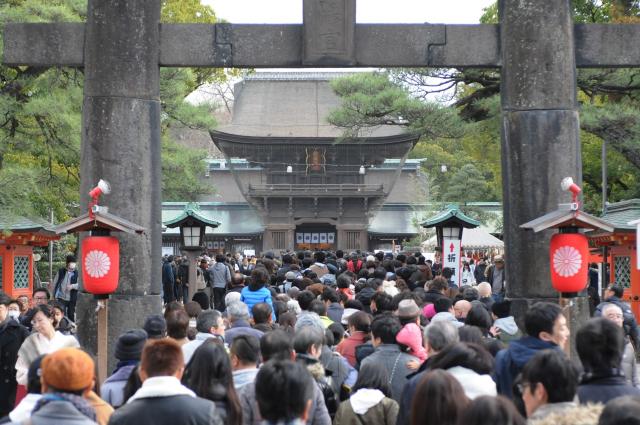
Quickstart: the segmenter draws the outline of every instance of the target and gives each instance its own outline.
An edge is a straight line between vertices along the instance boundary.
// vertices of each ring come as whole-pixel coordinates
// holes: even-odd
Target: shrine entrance
[[[309,223],[296,226],[295,233],[295,250],[332,250],[336,249],[336,226],[330,224],[320,223]]]

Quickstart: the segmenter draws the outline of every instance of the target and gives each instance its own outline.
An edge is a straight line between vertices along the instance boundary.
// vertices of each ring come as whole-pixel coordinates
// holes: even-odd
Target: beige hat
[[[400,301],[396,315],[400,318],[412,318],[416,317],[420,315],[420,309],[416,303],[414,299],[407,299]]]

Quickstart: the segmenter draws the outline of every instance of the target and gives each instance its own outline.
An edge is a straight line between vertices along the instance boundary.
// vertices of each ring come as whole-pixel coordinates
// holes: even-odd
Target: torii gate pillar
[[[501,95],[502,105],[502,156],[504,229],[507,267],[507,297],[513,300],[513,309],[516,317],[523,318],[530,300],[557,300],[557,294],[551,286],[548,253],[551,232],[525,232],[519,226],[554,209],[562,197],[560,185],[561,179],[570,175],[578,184],[582,178],[579,118],[576,95],[576,67],[573,18],[570,0],[501,0],[499,6],[501,25],[502,63]],[[577,303],[579,308],[586,308],[586,298],[580,297]]]
[[[84,47],[85,84],[84,89],[81,161],[81,205],[87,205],[89,189],[102,177],[111,183],[112,193],[109,199],[110,209],[119,215],[146,228],[148,232],[143,236],[119,234],[121,258],[119,288],[110,300],[109,338],[113,340],[125,330],[142,326],[140,318],[152,313],[160,313],[161,249],[161,190],[159,68],[159,29],[161,0],[109,1],[89,0]],[[97,345],[95,333],[96,325],[95,302],[90,294],[82,294],[78,302],[78,316],[83,325],[79,328],[80,340],[92,347]]]

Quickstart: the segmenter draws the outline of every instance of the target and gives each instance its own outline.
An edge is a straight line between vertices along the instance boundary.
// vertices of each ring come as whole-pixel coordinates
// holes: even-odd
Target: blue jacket
[[[271,292],[265,287],[260,288],[259,290],[255,291],[250,290],[248,286],[242,289],[241,294],[241,301],[247,305],[250,315],[251,313],[252,307],[256,304],[264,302],[270,306],[272,310],[272,318],[275,323],[276,321],[275,313],[273,306]]]
[[[510,343],[509,347],[498,352],[495,360],[495,375],[494,380],[496,381],[498,393],[512,399],[513,395],[512,389],[514,380],[522,370],[524,366],[537,352],[547,349],[560,349],[557,345],[531,336],[526,336]]]

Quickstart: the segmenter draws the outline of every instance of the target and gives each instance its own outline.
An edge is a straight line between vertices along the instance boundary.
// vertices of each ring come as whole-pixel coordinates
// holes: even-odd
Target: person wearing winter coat
[[[269,275],[265,268],[260,267],[253,270],[252,275],[252,280],[250,284],[242,289],[240,302],[241,301],[247,305],[248,311],[251,311],[255,304],[264,302],[271,306],[272,312],[274,311],[273,306],[272,294],[266,286],[269,280]],[[272,313],[272,321],[276,321],[275,313]]]
[[[547,349],[562,350],[566,344],[569,336],[569,332],[566,319],[562,313],[561,307],[556,304],[545,302],[538,302],[530,307],[525,316],[525,330],[527,335],[517,340],[512,341],[507,348],[498,352],[495,361],[495,380],[497,384],[498,393],[509,398],[513,398],[513,384],[516,377],[528,361],[539,351]]]
[[[538,424],[545,421],[549,415],[563,416],[577,407],[577,403],[574,401],[578,384],[578,371],[564,353],[558,350],[542,350],[534,355],[522,370],[521,383],[517,385],[521,393],[527,416],[530,424]]]
[[[383,313],[374,319],[371,326],[372,336],[372,341],[375,351],[361,361],[361,368],[368,364],[374,363],[378,363],[384,366],[389,372],[389,379],[391,390],[392,398],[398,402],[401,397],[403,388],[407,381],[407,377],[411,372],[408,366],[410,362],[419,362],[418,358],[402,352],[396,342],[396,338],[402,327],[398,318],[388,313]]]
[[[147,333],[142,329],[135,329],[127,331],[120,335],[117,341],[115,351],[115,356],[118,361],[115,371],[105,381],[102,385],[100,391],[102,398],[113,407],[117,408],[124,404],[124,389],[128,380],[130,375],[139,363],[143,348],[147,340]]]
[[[41,372],[42,396],[36,403],[27,422],[34,425],[55,425],[59,424],[88,425],[96,425],[96,412],[86,397],[93,387],[95,378],[95,364],[88,354],[77,348],[63,348],[53,353],[46,355],[41,364]]]
[[[0,417],[6,416],[13,408],[15,404],[17,386],[15,365],[17,360],[19,349],[29,334],[28,330],[16,320],[9,316],[8,311],[8,307],[11,302],[10,298],[3,294],[0,294]]]
[[[490,353],[482,346],[478,344],[462,342],[458,342],[447,346],[436,355],[432,359],[429,366],[430,370],[439,369],[444,369],[458,381],[462,387],[467,398],[471,400],[481,396],[497,396],[496,385],[491,376],[493,364],[493,359]]]
[[[445,292],[448,288],[448,284],[447,280],[441,277],[437,277],[430,281],[427,286],[427,290],[424,294],[423,299],[426,303],[430,303],[435,304],[436,301],[443,298],[447,298]]]
[[[64,306],[64,313],[71,321],[75,321],[75,308],[77,300],[78,286],[78,271],[76,268],[76,258],[73,254],[66,257],[66,267],[59,269],[54,281],[52,292],[53,297]]]
[[[507,300],[493,303],[491,308],[492,316],[494,321],[493,326],[499,329],[498,339],[507,345],[512,341],[516,340],[522,337],[522,332],[518,327],[513,316],[512,316],[510,311],[511,305],[511,301]]]
[[[26,385],[27,381],[27,374],[29,366],[34,359],[43,354],[48,354],[65,347],[79,347],[79,343],[75,337],[68,335],[64,335],[54,329],[54,314],[52,309],[47,305],[38,305],[37,308],[30,310],[27,316],[29,322],[33,324],[34,332],[25,339],[18,352],[18,357],[15,365],[17,382],[21,385]]]
[[[115,411],[111,417],[109,425],[133,425],[146,424],[167,425],[172,424],[211,425],[223,425],[222,420],[214,402],[196,396],[194,392],[180,383],[184,369],[184,359],[181,348],[176,342],[166,338],[151,341],[146,344],[143,351],[139,371],[142,385],[128,401],[125,405]]]
[[[633,313],[629,305],[621,300],[625,289],[620,285],[611,284],[605,291],[605,302],[608,303],[612,303],[617,305],[623,310],[623,317],[624,329],[630,338],[635,347],[640,346],[640,329]],[[596,307],[594,316],[598,317],[602,315],[602,307],[606,303],[601,303]]]
[[[382,365],[373,363],[362,367],[357,381],[352,389],[350,398],[340,404],[333,425],[395,425],[399,409],[398,403],[391,398],[391,391],[389,385],[389,373]]]
[[[324,336],[323,331],[314,326],[306,326],[296,329],[294,340],[294,349],[296,353],[296,362],[304,365],[311,375],[323,394],[325,404],[332,420],[336,413],[338,406],[338,400],[336,394],[332,388],[323,366],[319,359],[322,352],[324,341]]]
[[[637,366],[634,348],[628,337],[625,336],[625,347],[621,366],[628,384],[638,388],[639,382],[637,370]],[[621,328],[624,326],[623,321],[624,316],[622,310],[618,305],[611,303],[605,303],[601,309],[603,318],[613,321],[617,325]]]
[[[438,299],[434,304],[434,308],[436,313],[431,319],[431,323],[442,321],[446,321],[451,322],[454,326],[458,327],[462,327],[464,323],[457,320],[455,316],[455,312],[453,307],[452,302],[449,298],[443,297],[445,298]]]
[[[606,318],[592,318],[577,331],[576,338],[576,349],[584,370],[583,376],[578,389],[578,398],[581,404],[592,403],[606,403],[615,398],[627,395],[640,396],[640,389],[629,385],[621,369],[621,364],[624,348],[624,331],[617,325]]]
[[[356,347],[360,346],[368,341],[369,337],[371,321],[371,316],[364,312],[359,311],[348,317],[348,324],[349,336],[341,341],[336,347],[336,351],[344,357],[352,367],[356,367]]]

